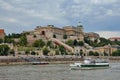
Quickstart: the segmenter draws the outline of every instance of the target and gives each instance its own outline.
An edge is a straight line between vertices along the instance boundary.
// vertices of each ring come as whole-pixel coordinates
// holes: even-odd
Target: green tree
[[[72,40],[68,40],[67,42],[66,40],[66,44],[70,46],[73,46],[73,41]]]
[[[84,46],[84,42],[82,41],[78,41],[78,45],[80,46]]]
[[[30,34],[30,32],[25,32],[20,34],[23,36],[25,36]]]
[[[114,52],[113,51],[112,56],[120,56],[120,50],[118,50]]]
[[[22,35],[18,33],[12,33],[11,36],[13,38],[20,38]]]
[[[0,39],[0,43],[3,43],[3,39]]]
[[[120,41],[111,41],[111,45],[119,45],[120,47]]]
[[[27,55],[30,54],[30,50],[28,49],[26,50],[25,51],[26,56]]]
[[[97,52],[90,51],[89,54],[89,56],[99,56],[99,53]]]
[[[14,33],[6,35],[7,38],[20,38],[22,35],[18,33]]]
[[[98,43],[98,39],[96,39],[95,38],[94,43]]]
[[[7,56],[9,52],[9,51],[10,47],[9,49],[8,45],[0,45],[0,56]]]
[[[90,51],[89,54],[89,56],[94,56],[94,52],[92,51]]]
[[[63,39],[67,39],[67,35],[65,33],[63,36]]]
[[[11,38],[5,37],[4,40],[5,43],[14,43],[14,40]]]
[[[94,52],[94,56],[99,56],[99,53],[98,52]]]
[[[97,39],[93,40],[95,41],[90,40],[90,38],[89,37],[85,37],[84,40],[84,42],[90,45],[90,46],[97,47],[105,46],[106,45],[111,44],[111,41],[107,39],[103,38],[98,39],[100,40],[99,44]]]
[[[59,50],[61,54],[62,55],[67,54],[66,49],[65,50],[64,46],[59,46]]]
[[[104,46],[110,44],[110,41],[109,40],[104,38],[100,38],[100,43],[99,44],[100,46]]]
[[[41,39],[37,40],[33,43],[34,48],[35,47],[41,47],[41,49],[44,45],[45,47],[45,42]]]
[[[81,48],[80,53],[81,57],[83,54],[83,50]]]
[[[26,36],[21,36],[20,39],[19,44],[22,46],[26,46],[27,42],[27,40]]]
[[[73,45],[76,46],[78,45],[78,43],[76,39],[73,41]]]
[[[48,53],[51,52],[47,49],[49,48],[44,48],[43,51],[43,55],[48,55]]]
[[[52,41],[47,41],[47,46],[52,47],[54,47],[52,45]]]
[[[90,44],[90,41],[89,37],[84,37],[84,42],[88,44]]]
[[[36,53],[37,52],[33,51],[32,50],[31,55],[36,55]]]
[[[36,38],[38,36],[34,35],[33,34],[33,38]]]
[[[15,56],[15,53],[14,49],[12,49],[8,52],[12,55]]]
[[[55,50],[55,55],[59,55],[59,50]]]
[[[53,34],[53,38],[56,38],[56,36],[57,35]]]

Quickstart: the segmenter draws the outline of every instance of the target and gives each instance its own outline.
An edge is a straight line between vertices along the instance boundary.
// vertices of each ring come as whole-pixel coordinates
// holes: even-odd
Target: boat
[[[70,64],[70,68],[73,69],[98,69],[109,68],[109,64],[108,61],[100,59],[90,60],[92,59],[86,59],[82,62],[84,63],[75,62],[74,64]]]
[[[43,65],[50,64],[48,62],[29,62],[33,65]]]

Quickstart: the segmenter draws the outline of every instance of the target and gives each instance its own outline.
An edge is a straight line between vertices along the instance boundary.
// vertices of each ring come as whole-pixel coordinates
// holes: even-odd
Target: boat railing
[[[99,59],[92,59],[94,60],[90,59],[85,59],[84,62],[84,64],[89,64],[102,63],[108,63],[108,61]]]

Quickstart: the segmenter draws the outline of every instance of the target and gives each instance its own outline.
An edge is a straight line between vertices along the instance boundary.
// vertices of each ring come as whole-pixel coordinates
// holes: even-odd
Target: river
[[[41,65],[22,65],[6,66],[0,66],[0,80],[120,80],[120,63],[110,63],[110,67],[111,66],[109,69],[105,69],[91,70],[70,70],[69,68],[69,64],[57,64]]]

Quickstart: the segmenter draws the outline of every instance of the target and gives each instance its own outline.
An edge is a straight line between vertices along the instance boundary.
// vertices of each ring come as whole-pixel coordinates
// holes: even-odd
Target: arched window
[[[45,35],[45,31],[42,31],[42,35]]]

